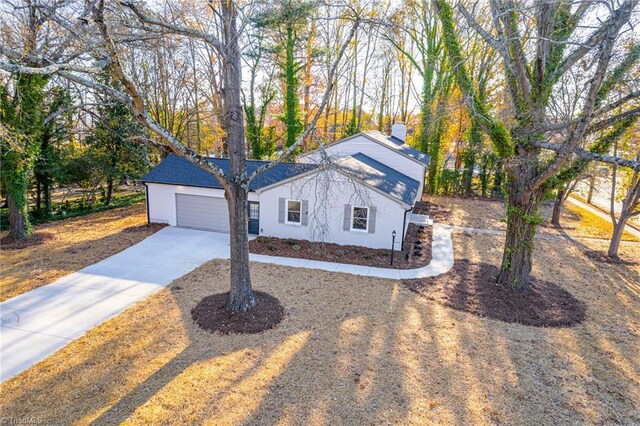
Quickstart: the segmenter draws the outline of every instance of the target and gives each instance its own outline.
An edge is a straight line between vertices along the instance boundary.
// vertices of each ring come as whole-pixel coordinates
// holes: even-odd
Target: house
[[[420,183],[418,192],[422,194],[426,173],[430,160],[429,156],[413,148],[406,144],[406,126],[402,123],[395,123],[392,127],[390,137],[379,131],[367,131],[342,139],[324,147],[301,155],[298,162],[319,163],[323,154],[332,159],[352,155],[360,152],[397,170],[416,180]]]
[[[362,150],[338,156],[334,151],[332,162],[312,162],[312,156],[305,155],[305,162],[280,163],[256,177],[249,185],[249,232],[258,235],[328,242],[347,245],[359,245],[374,248],[390,248],[392,239],[392,232],[396,232],[396,248],[400,248],[402,237],[408,225],[408,216],[415,202],[420,199],[424,182],[424,162],[428,163],[428,157],[419,159],[422,169],[410,168],[416,163],[401,144],[393,142],[398,148],[387,149],[386,155],[381,155],[378,146],[382,143],[370,135],[361,139],[348,138]],[[215,177],[189,161],[171,154],[142,179],[147,189],[148,221],[183,227],[223,232],[230,232],[227,205],[222,187]],[[230,168],[227,159],[211,158],[211,162],[226,171]],[[249,174],[266,162],[249,159],[247,166]],[[407,174],[395,167],[406,167],[413,176]],[[373,149],[365,145],[374,145]]]

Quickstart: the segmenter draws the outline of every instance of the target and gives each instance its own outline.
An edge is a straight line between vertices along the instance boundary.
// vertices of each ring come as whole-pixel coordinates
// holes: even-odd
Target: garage
[[[229,233],[230,229],[228,211],[226,199],[223,198],[184,194],[176,194],[176,212],[177,226],[180,227],[198,229],[219,232]]]

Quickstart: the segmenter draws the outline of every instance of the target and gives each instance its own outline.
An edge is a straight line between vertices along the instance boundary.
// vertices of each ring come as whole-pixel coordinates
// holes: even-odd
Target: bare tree
[[[629,173],[625,182],[621,185],[624,189],[619,216],[616,216],[615,207],[615,203],[619,181],[617,164],[613,164],[610,203],[610,212],[611,220],[614,226],[612,237],[608,250],[608,256],[618,258],[618,250],[624,230],[628,220],[636,216],[640,215],[640,171],[636,169]],[[640,162],[640,151],[638,141],[634,140],[634,146],[630,150],[635,151],[635,160]],[[614,150],[614,156],[618,155],[619,144],[616,139]]]
[[[466,59],[458,39],[453,7],[444,0],[434,0],[443,28],[445,45],[459,86],[465,96],[470,113],[477,117],[484,131],[490,136],[495,150],[503,159],[508,178],[507,231],[498,283],[512,289],[527,289],[531,270],[536,228],[542,221],[538,214],[541,201],[551,178],[558,174],[573,157],[579,156],[640,169],[640,162],[594,153],[580,147],[586,136],[599,129],[610,127],[628,116],[640,113],[636,106],[638,93],[628,84],[621,85],[630,68],[615,66],[627,62],[627,58],[618,58],[616,54],[622,44],[622,36],[638,4],[638,0],[598,3],[589,1],[569,2],[560,1],[518,2],[511,0],[494,0],[490,1],[491,25],[484,26],[460,3],[457,11],[499,54],[511,103],[511,114],[504,119],[495,118],[489,105],[478,97],[465,63]],[[579,99],[578,113],[567,122],[557,123],[550,119],[548,106],[563,76],[575,69],[586,87],[585,95]],[[616,101],[611,98],[611,92],[627,89],[627,94]],[[598,24],[592,19],[597,13],[602,19]],[[625,108],[624,112],[617,114],[611,113],[617,108]],[[566,137],[561,135],[560,130],[566,130]],[[628,62],[636,64],[637,58]]]
[[[125,89],[124,93],[91,79],[92,74],[100,70],[103,64],[85,65],[89,56],[64,63],[53,62],[44,52],[39,55],[26,55],[6,49],[1,52],[6,59],[0,60],[0,70],[38,75],[56,74],[71,81],[102,91],[119,101],[131,106],[138,121],[157,134],[173,152],[197,165],[213,175],[223,186],[228,205],[230,222],[231,280],[227,309],[231,311],[246,311],[255,305],[250,275],[247,230],[247,205],[249,183],[257,176],[290,156],[312,130],[328,101],[334,74],[347,45],[360,23],[360,16],[352,16],[352,28],[336,56],[329,74],[329,82],[318,111],[295,143],[274,161],[248,174],[247,168],[243,110],[241,99],[242,74],[241,61],[241,37],[246,22],[239,19],[239,4],[235,2],[207,3],[208,19],[216,24],[210,29],[193,23],[189,18],[179,14],[163,16],[149,10],[141,4],[126,0],[118,2],[112,10],[103,0],[85,2],[79,14],[67,9],[60,2],[53,7],[40,5],[43,13],[60,27],[73,29],[78,22],[82,23],[83,33],[71,32],[79,44],[86,38],[99,40],[98,46],[88,54],[98,55]],[[228,147],[229,171],[224,171],[181,143],[171,132],[156,121],[148,112],[144,94],[129,75],[121,50],[126,38],[140,39],[147,35],[157,33],[194,39],[209,46],[216,55],[220,68],[218,86],[221,102],[221,122],[226,134],[226,142]],[[59,14],[64,8],[66,16]]]

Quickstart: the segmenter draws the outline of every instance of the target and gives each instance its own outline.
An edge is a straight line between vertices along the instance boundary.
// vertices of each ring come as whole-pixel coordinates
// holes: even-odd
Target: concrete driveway
[[[1,326],[0,331],[0,383],[39,362],[91,329],[198,267],[211,259],[229,259],[229,235],[225,234],[172,227],[167,227],[135,245],[109,258],[60,279],[53,283],[33,290],[0,303]],[[417,269],[403,270],[251,254],[250,261],[313,269],[400,280],[408,278],[418,278],[438,275],[447,272],[453,265],[454,259],[450,228],[435,224],[432,245],[432,260],[429,265]]]
[[[206,262],[215,258],[229,259],[229,235],[171,227],[167,227],[152,235],[141,242],[109,258],[60,279],[51,284],[33,290],[0,303],[1,326],[0,331],[0,383],[37,363],[82,335],[88,330],[123,311],[127,308]]]

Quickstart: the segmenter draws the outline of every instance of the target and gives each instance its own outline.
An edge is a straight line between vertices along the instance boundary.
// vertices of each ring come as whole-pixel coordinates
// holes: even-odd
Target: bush
[[[463,189],[462,184],[462,173],[458,170],[444,169],[440,176],[439,189],[439,193],[446,195],[450,195],[461,194]]]

